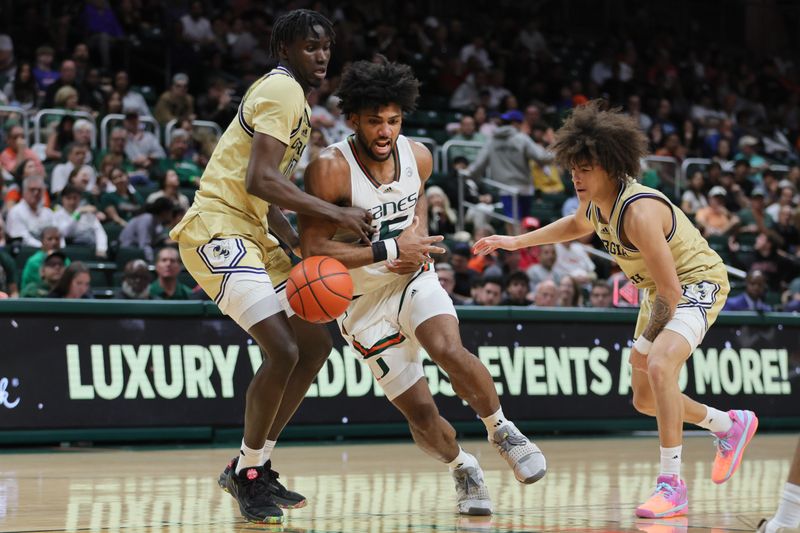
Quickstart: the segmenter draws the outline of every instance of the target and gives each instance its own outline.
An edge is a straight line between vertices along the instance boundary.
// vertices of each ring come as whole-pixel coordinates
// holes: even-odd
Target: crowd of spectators
[[[334,94],[344,64],[378,54],[412,65],[422,83],[421,110],[406,117],[407,135],[419,134],[423,125],[437,142],[455,141],[427,188],[430,232],[445,235],[448,253],[437,259],[440,281],[457,304],[550,307],[637,306],[639,296],[615,265],[586,250],[603,248],[594,239],[474,258],[469,244],[488,233],[535,229],[555,218],[573,213],[577,204],[567,170],[555,167],[548,149],[565,114],[590,99],[602,98],[630,113],[650,139],[652,153],[668,163],[644,161],[640,180],[669,194],[728,264],[747,273],[746,281],[735,278],[730,308],[755,310],[800,309],[800,156],[800,76],[795,58],[779,52],[755,55],[732,39],[716,42],[695,28],[676,40],[666,31],[644,31],[645,6],[618,21],[610,36],[597,43],[571,35],[562,20],[528,7],[507,5],[500,16],[462,12],[447,2],[431,7],[421,1],[377,3],[369,9],[346,2],[310,4],[333,20],[337,36],[327,81],[309,96],[313,134],[293,177],[302,186],[302,170],[325,147],[351,133]],[[12,296],[88,297],[101,295],[128,298],[203,298],[191,278],[185,277],[166,233],[187,209],[217,137],[197,121],[228,126],[248,85],[274,63],[268,53],[271,24],[283,6],[260,0],[158,2],[154,0],[76,0],[56,3],[30,1],[5,19],[0,31],[0,104],[22,108],[29,118],[39,109],[60,109],[44,118],[42,138],[35,138],[19,113],[0,111],[0,213],[0,292]],[[458,216],[458,179],[464,180],[466,199],[472,203],[461,226]],[[98,261],[117,265],[107,284],[95,286]],[[164,61],[158,69],[149,68],[137,59],[153,53]],[[695,161],[684,180],[671,169],[690,158]],[[102,146],[101,120],[114,116]],[[439,118],[431,123],[414,122],[427,111]],[[92,250],[89,255],[69,256],[77,248]],[[499,221],[497,213],[513,219],[512,224]],[[488,184],[486,176],[501,184],[501,190]]]

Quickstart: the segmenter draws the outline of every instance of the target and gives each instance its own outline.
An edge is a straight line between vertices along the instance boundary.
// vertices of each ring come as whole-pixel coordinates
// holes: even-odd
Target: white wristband
[[[397,259],[399,252],[399,248],[396,239],[389,239],[382,241],[385,243],[387,252],[387,260],[391,261]]]
[[[640,354],[644,355],[648,354],[652,346],[652,342],[648,340],[641,334],[635,341],[633,346]]]

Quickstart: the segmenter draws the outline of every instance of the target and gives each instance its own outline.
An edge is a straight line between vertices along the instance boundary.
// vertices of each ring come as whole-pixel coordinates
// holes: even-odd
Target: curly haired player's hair
[[[304,39],[310,34],[318,38],[322,37],[316,31],[315,26],[320,26],[333,43],[335,39],[335,33],[332,23],[323,15],[315,11],[304,9],[297,9],[284,14],[277,18],[273,25],[270,43],[270,53],[273,58],[279,58],[279,52],[282,45],[287,45],[298,39]]]
[[[621,113],[620,108],[606,109],[606,102],[602,100],[593,100],[574,109],[563,125],[556,133],[556,141],[551,149],[555,153],[557,163],[567,169],[582,165],[599,165],[612,177],[623,183],[638,176],[640,169],[640,161],[648,152],[648,140],[635,121],[630,117]]]
[[[341,100],[339,104],[344,114],[357,113],[366,109],[374,109],[391,104],[397,104],[404,113],[412,111],[416,108],[416,101],[419,95],[420,82],[414,75],[410,66],[389,61],[380,55],[377,62],[365,61],[357,61],[352,64],[343,72],[339,88],[336,94]]]

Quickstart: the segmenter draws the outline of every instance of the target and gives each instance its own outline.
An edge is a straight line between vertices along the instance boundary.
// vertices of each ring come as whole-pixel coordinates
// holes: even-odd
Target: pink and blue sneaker
[[[641,505],[636,510],[636,516],[642,518],[666,518],[683,515],[688,512],[688,495],[685,483],[676,475],[660,475],[657,479],[657,485],[653,494]]]
[[[732,427],[725,433],[715,433],[715,445],[717,450],[712,470],[712,481],[717,484],[724,483],[733,475],[740,465],[745,449],[756,432],[758,425],[758,419],[752,411],[740,410],[732,410],[727,413],[733,423]]]

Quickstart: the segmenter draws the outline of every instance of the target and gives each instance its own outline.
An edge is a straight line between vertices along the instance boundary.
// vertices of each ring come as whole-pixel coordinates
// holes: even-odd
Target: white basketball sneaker
[[[455,482],[455,486],[457,493],[457,509],[460,514],[478,516],[492,514],[492,506],[487,487],[485,485],[483,472],[476,460],[474,466],[465,466],[452,470],[451,474]]]
[[[522,483],[529,484],[533,483],[544,477],[546,470],[546,463],[545,458],[541,450],[519,431],[513,423],[507,422],[496,430],[489,440],[512,469],[517,480]]]

